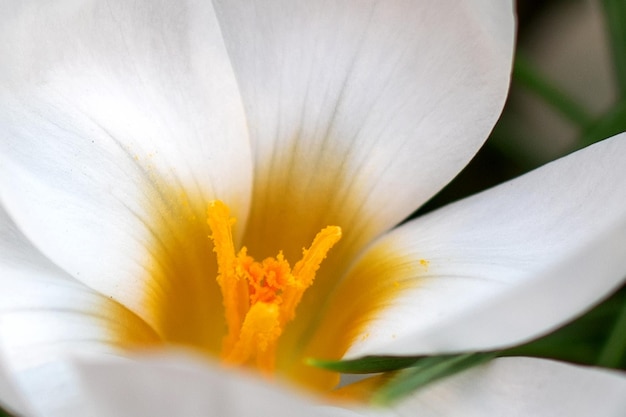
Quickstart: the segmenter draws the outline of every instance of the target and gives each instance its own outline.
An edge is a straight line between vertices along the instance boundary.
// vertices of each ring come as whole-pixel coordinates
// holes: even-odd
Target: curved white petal
[[[15,401],[20,399],[5,391],[5,384],[22,389],[27,399],[39,395],[39,390],[50,391],[58,382],[53,371],[47,378],[31,377],[40,374],[35,369],[44,368],[68,352],[119,352],[122,347],[158,343],[158,336],[143,321],[119,304],[76,281],[53,264],[33,247],[19,231],[4,211],[0,209],[0,367],[0,401]],[[9,402],[11,406],[22,412],[23,406]],[[5,370],[8,381],[3,380]]]
[[[272,255],[282,249],[288,257],[299,257],[301,248],[324,226],[335,223],[344,228],[343,248],[358,246],[402,220],[458,173],[485,140],[501,110],[508,87],[514,32],[512,1],[490,2],[481,0],[428,2],[411,0],[373,1],[274,0],[270,1],[214,1],[225,40],[239,82],[249,122],[255,165],[254,199],[245,242],[253,254]]]
[[[5,360],[2,351],[3,342],[0,333],[0,406],[7,411],[20,413],[22,415],[34,415],[32,411],[16,386],[14,379],[9,371],[9,367],[5,364]]]
[[[107,2],[93,1],[7,1],[0,6],[0,55],[4,56],[0,76],[0,201],[29,239],[49,258],[76,279],[130,307],[147,320],[155,321],[146,310],[146,293],[162,293],[164,283],[146,283],[155,272],[148,271],[158,251],[170,253],[174,250],[162,241],[181,239],[183,228],[196,221],[198,232],[206,238],[205,212],[207,200],[218,197],[229,203],[239,218],[246,219],[251,182],[251,163],[246,124],[238,90],[210,2],[197,1],[165,2],[116,0]]]
[[[291,417],[296,416],[328,416],[345,417],[357,415],[351,411],[327,405],[322,405],[319,401],[277,383],[269,384],[250,375],[225,370],[199,360],[181,355],[172,354],[151,357],[145,356],[127,360],[111,358],[80,358],[73,363],[78,375],[73,415],[87,415],[97,417],[122,416],[152,417],[169,416],[193,417],[220,416],[232,417],[261,416]]]
[[[527,358],[499,358],[486,365],[454,376],[432,385],[414,394],[394,409],[391,415],[430,417],[440,416],[453,417],[481,417],[488,416],[511,417],[553,417],[560,416],[583,417],[591,416],[620,417],[626,413],[626,377],[622,374],[594,368],[586,368],[553,361]]]
[[[514,180],[426,215],[398,228],[373,245],[352,271],[328,316],[334,330],[355,327],[355,314],[369,314],[376,309],[382,310],[363,331],[349,352],[353,355],[372,353],[415,354],[419,353],[500,348],[525,341],[549,331],[587,309],[622,283],[626,274],[626,167],[626,134],[622,134],[556,161]],[[381,300],[380,293],[385,292],[399,295]]]
[[[246,375],[228,373],[180,356],[163,356],[129,360],[109,358],[89,359],[84,358],[73,363],[79,374],[77,396],[73,405],[80,411],[90,410],[93,416],[128,415],[141,416],[161,416],[178,415],[184,417],[219,415],[236,417],[261,415],[284,416],[300,415],[325,416],[354,416],[358,415],[381,416],[475,416],[496,415],[505,417],[570,415],[575,417],[593,415],[620,417],[626,408],[626,377],[615,372],[575,366],[547,360],[524,358],[505,358],[497,359],[486,365],[438,382],[416,393],[391,409],[369,409],[359,406],[352,410],[335,406],[323,406],[318,402],[279,385],[265,384]]]

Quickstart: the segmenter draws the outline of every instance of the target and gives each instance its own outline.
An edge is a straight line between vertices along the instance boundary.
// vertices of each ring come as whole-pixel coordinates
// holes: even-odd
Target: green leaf
[[[400,399],[433,382],[441,379],[461,372],[486,362],[495,357],[495,353],[490,352],[488,353],[471,353],[455,355],[435,356],[427,357],[419,359],[411,366],[396,372],[374,395],[372,399],[373,403],[379,405],[388,405]]]
[[[548,335],[517,347],[495,352],[469,353],[453,355],[400,357],[396,356],[370,356],[352,360],[334,361],[311,359],[307,360],[310,365],[336,372],[348,374],[382,374],[375,392],[369,392],[372,402],[379,405],[387,405],[433,382],[481,364],[495,357],[522,356],[549,358],[583,364],[626,368],[626,285],[612,296],[576,320]]]
[[[409,357],[387,356],[366,356],[366,357],[350,360],[320,360],[311,358],[307,360],[307,364],[320,368],[332,371],[349,374],[363,374],[387,372],[402,369],[411,366],[424,357],[422,356]]]

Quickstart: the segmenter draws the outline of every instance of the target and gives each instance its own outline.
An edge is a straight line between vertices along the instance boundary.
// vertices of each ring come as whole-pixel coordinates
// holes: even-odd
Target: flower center
[[[306,289],[312,285],[317,270],[331,248],[341,237],[341,227],[329,226],[319,232],[308,249],[303,249],[303,256],[292,269],[280,251],[275,258],[270,256],[259,263],[249,256],[245,246],[236,254],[232,234],[235,218],[230,217],[229,206],[218,200],[210,203],[207,212],[207,221],[211,230],[218,267],[217,281],[221,290],[228,332],[223,341],[222,350],[222,358],[227,364],[256,366],[261,372],[268,374],[274,370],[277,342],[286,324],[295,319],[295,311]]]

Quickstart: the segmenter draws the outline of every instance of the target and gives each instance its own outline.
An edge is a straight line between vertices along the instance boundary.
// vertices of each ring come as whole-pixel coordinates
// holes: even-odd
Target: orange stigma
[[[231,230],[236,220],[230,214],[228,206],[217,199],[209,204],[207,212],[207,221],[212,233],[212,238],[217,259],[218,273],[217,281],[221,290],[228,332],[223,341],[222,356],[226,363],[236,365],[255,365],[263,373],[270,374],[274,371],[276,346],[286,324],[295,318],[295,311],[304,293],[313,283],[317,271],[328,252],[341,237],[341,228],[336,226],[328,226],[319,232],[308,249],[303,249],[303,256],[292,269],[280,251],[275,258],[270,256],[259,263],[249,256],[245,246],[236,254]]]

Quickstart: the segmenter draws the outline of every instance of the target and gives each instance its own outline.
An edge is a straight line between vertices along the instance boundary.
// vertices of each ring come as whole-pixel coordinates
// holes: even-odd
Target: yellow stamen
[[[271,373],[274,368],[274,357],[278,340],[286,324],[294,319],[296,309],[306,289],[312,285],[317,271],[328,252],[341,237],[341,229],[336,226],[328,226],[317,234],[309,249],[303,249],[303,257],[292,270],[280,251],[275,258],[270,257],[259,263],[249,256],[245,246],[236,255],[231,231],[236,219],[230,217],[229,208],[222,202],[217,200],[210,203],[207,212],[207,221],[211,230],[218,267],[217,281],[221,289],[228,331],[223,343],[222,355],[225,362],[236,365],[250,365],[253,361],[262,372]]]
[[[240,278],[240,259],[235,254],[232,232],[232,227],[236,220],[230,217],[228,207],[220,201],[214,201],[209,204],[207,221],[213,233],[211,237],[214,242],[214,251],[217,257],[218,271],[217,281],[221,289],[227,324],[229,332],[224,341],[223,349],[231,349],[236,342],[245,316],[249,308],[248,303],[248,296],[247,283]]]
[[[281,324],[285,324],[290,321],[295,317],[295,310],[301,299],[306,289],[312,285],[316,273],[328,252],[341,237],[341,228],[337,226],[328,226],[321,231],[316,235],[310,248],[308,250],[303,248],[303,257],[295,266],[293,270],[293,275],[297,278],[293,285],[286,288],[283,297],[284,307],[281,312]]]
[[[227,353],[224,359],[227,363],[235,365],[245,364],[251,357],[256,356],[257,362],[257,367],[263,371],[272,371],[274,366],[273,357],[268,357],[268,353],[273,353],[274,347],[282,331],[278,320],[279,312],[279,305],[272,303],[268,303],[260,302],[252,305],[245,319],[237,342],[231,351]]]

